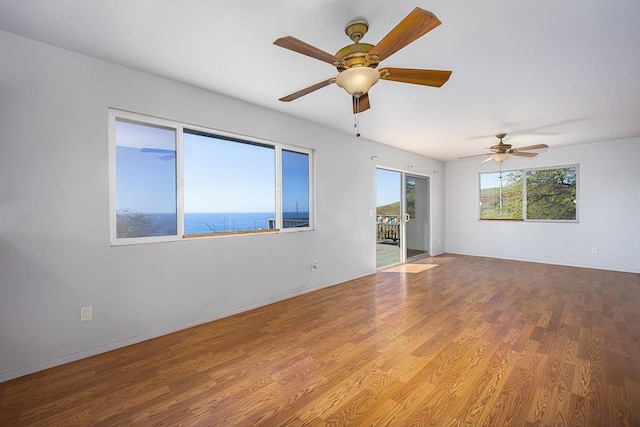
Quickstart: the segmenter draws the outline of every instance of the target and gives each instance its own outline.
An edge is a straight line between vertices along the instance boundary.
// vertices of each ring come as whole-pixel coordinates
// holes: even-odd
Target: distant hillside
[[[400,202],[395,202],[395,203],[379,206],[376,209],[376,216],[400,216]]]

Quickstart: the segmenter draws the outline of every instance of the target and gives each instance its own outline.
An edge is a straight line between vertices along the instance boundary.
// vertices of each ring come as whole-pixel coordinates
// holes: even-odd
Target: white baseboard
[[[640,274],[640,270],[627,269],[614,267],[601,266],[581,264],[563,263],[550,260],[537,260],[512,257],[504,257],[473,253],[455,252],[446,251],[447,254],[462,255],[479,257],[500,259],[536,263],[581,268],[620,272]]]

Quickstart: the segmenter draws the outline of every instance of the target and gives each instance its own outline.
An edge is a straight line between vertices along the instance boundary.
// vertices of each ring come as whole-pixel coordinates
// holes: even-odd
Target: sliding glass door
[[[379,168],[376,170],[377,190],[376,219],[376,265],[378,269],[401,263],[413,258],[427,256],[429,252],[429,178],[407,174],[402,172]]]

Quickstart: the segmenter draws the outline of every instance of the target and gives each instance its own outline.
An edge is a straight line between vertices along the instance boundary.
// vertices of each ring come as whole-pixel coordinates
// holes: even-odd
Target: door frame
[[[418,178],[423,178],[427,180],[427,200],[428,202],[427,217],[428,246],[426,255],[420,255],[408,259],[417,259],[430,256],[432,252],[433,241],[432,237],[432,200],[431,181],[432,177],[429,175],[417,173],[407,170],[388,167],[380,165],[376,165],[376,171],[379,169],[400,173],[401,198],[400,203],[400,263],[379,267],[375,266],[377,270],[382,270],[395,265],[399,265],[407,262],[406,231],[405,221],[406,209],[406,176],[414,176]],[[377,210],[377,191],[378,185],[376,177],[376,200],[375,205]],[[374,248],[377,254],[377,238],[375,238],[376,245]],[[377,218],[377,211],[374,217]]]

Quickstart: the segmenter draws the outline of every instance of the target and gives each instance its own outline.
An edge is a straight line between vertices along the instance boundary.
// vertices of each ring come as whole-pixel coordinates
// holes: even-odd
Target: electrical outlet
[[[83,321],[87,321],[92,320],[92,306],[86,306],[80,308],[80,320]]]
[[[598,249],[597,247],[593,247],[592,250],[592,254],[596,254],[598,253]]]
[[[317,261],[313,261],[311,264],[311,271],[317,271],[318,267],[318,263]]]

